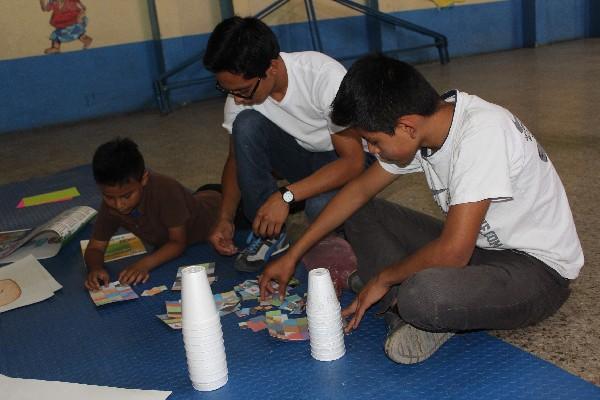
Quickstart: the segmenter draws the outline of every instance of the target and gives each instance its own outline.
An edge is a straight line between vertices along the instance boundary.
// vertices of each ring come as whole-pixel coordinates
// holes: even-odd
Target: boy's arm
[[[99,290],[100,284],[105,285],[110,283],[110,278],[104,266],[104,254],[109,241],[101,241],[92,238],[89,242],[84,254],[84,260],[88,270],[88,274],[84,284],[87,289],[92,290]]]
[[[48,4],[48,0],[40,0],[40,4],[42,11],[49,11]]]
[[[369,281],[351,304],[342,312],[343,316],[354,315],[345,330],[349,331],[357,328],[366,310],[384,296],[392,286],[400,283],[418,272],[431,267],[440,267],[461,268],[467,265],[472,255],[481,226],[490,204],[490,200],[486,199],[478,202],[459,204],[450,207],[441,235],[403,260],[384,269]]]
[[[228,157],[225,164],[222,175],[222,201],[219,212],[219,216],[211,234],[208,239],[217,252],[223,255],[232,255],[236,253],[237,249],[233,243],[234,225],[235,214],[241,197],[237,179],[236,164],[235,156],[232,139],[230,138]]]
[[[362,174],[348,183],[328,204],[295,244],[289,248],[285,254],[267,265],[259,280],[261,297],[263,298],[272,291],[270,282],[275,281],[281,286],[280,295],[284,295],[288,281],[294,273],[297,263],[303,255],[307,251],[322,238],[341,224],[379,192],[394,181],[397,176],[389,173],[382,168],[379,163],[375,162]]]
[[[319,194],[327,192],[340,187],[359,175],[363,170],[365,163],[364,153],[360,136],[350,128],[341,132],[331,135],[333,145],[339,159],[327,164],[307,177],[287,186],[294,195],[295,201],[301,201]],[[289,205],[284,202],[280,193],[275,191],[259,209],[253,223],[253,230],[261,236],[266,237],[277,236],[289,213]]]
[[[169,235],[168,241],[158,249],[150,254],[124,269],[119,275],[119,282],[126,284],[132,284],[143,283],[147,281],[149,277],[149,272],[160,265],[177,257],[183,253],[187,245],[187,235],[185,226],[172,227],[168,229]]]

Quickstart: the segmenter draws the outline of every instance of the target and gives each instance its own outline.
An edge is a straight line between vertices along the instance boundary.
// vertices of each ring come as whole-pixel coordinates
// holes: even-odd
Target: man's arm
[[[394,181],[397,176],[386,172],[377,161],[362,174],[348,183],[328,204],[296,243],[281,257],[267,265],[259,281],[262,299],[268,292],[272,292],[270,281],[276,281],[281,287],[280,294],[284,294],[288,282],[294,272],[297,263],[303,255],[307,251],[322,238],[337,227],[379,192]]]
[[[158,249],[150,254],[124,269],[119,275],[119,282],[126,284],[134,284],[147,281],[149,277],[149,272],[160,265],[181,255],[184,251],[187,245],[187,234],[185,226],[179,226],[168,229],[169,237],[168,241]]]
[[[459,204],[450,207],[444,227],[440,236],[421,248],[411,255],[397,263],[387,267],[369,281],[351,304],[343,312],[343,316],[354,315],[345,330],[349,331],[357,328],[366,310],[384,296],[392,286],[400,283],[418,272],[431,267],[439,267],[462,268],[468,263],[472,255],[480,229],[481,224],[486,214],[490,204],[490,200],[483,200],[478,202]]]
[[[332,162],[327,164],[306,178],[287,186],[293,192],[295,198],[300,201],[314,196],[340,187],[359,175],[363,172],[365,161],[364,152],[360,136],[350,128],[345,130],[331,136],[333,146],[339,158]]]
[[[219,216],[211,234],[208,240],[219,253],[223,255],[232,255],[236,253],[237,249],[233,243],[234,225],[235,214],[241,197],[237,179],[236,162],[232,138],[230,137],[228,157],[224,166],[222,176],[222,201],[219,212]]]
[[[357,133],[349,128],[339,133],[331,135],[333,145],[339,159],[327,164],[306,178],[287,186],[292,192],[296,201],[301,201],[319,194],[327,192],[340,187],[359,175],[363,170],[365,162],[364,153],[360,137]],[[259,209],[253,222],[253,230],[262,237],[270,237],[278,235],[289,213],[289,206],[282,200],[280,192],[275,192],[267,200]]]

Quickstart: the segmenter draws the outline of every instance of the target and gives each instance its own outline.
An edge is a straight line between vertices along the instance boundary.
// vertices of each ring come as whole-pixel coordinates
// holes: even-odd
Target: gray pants
[[[420,329],[436,332],[487,329],[511,329],[523,327],[539,322],[556,312],[569,296],[569,280],[563,277],[538,259],[521,252],[509,250],[487,250],[476,247],[468,265],[463,268],[429,268],[417,273],[400,284],[393,287],[380,303],[384,311],[391,309],[399,314],[404,321]],[[374,199],[354,214],[345,224],[345,233],[357,256],[358,262],[358,274],[365,283],[382,269],[403,259],[440,235],[443,225],[441,221],[432,217],[380,199]]]

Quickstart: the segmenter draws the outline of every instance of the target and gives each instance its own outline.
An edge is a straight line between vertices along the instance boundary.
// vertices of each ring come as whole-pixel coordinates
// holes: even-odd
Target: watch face
[[[284,192],[282,196],[283,196],[283,200],[287,203],[291,203],[294,199],[293,193],[290,191],[288,190]]]

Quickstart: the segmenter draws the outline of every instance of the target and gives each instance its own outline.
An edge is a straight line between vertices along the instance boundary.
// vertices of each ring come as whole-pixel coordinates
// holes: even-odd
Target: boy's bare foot
[[[83,44],[83,49],[85,49],[89,48],[93,40],[92,38],[86,35],[80,38],[80,40]]]
[[[51,47],[44,50],[44,54],[51,54],[58,53],[60,52],[60,48],[55,47]]]

